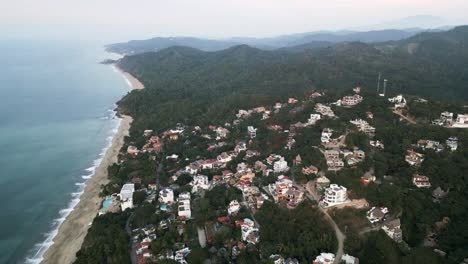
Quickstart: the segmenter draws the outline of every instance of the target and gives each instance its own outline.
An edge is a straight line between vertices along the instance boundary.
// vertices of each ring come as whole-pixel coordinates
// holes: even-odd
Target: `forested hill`
[[[382,43],[372,45],[358,42],[342,43],[324,48],[287,49],[272,51],[266,51],[242,45],[215,52],[206,52],[191,48],[177,46],[154,52],[123,57],[118,66],[134,75],[145,84],[146,89],[140,92],[134,92],[124,98],[120,104],[121,110],[138,118],[143,116],[156,122],[160,121],[154,114],[171,114],[175,120],[200,115],[218,114],[227,110],[229,104],[248,104],[245,95],[254,95],[255,100],[260,98],[271,100],[275,96],[285,96],[299,94],[316,88],[332,91],[340,91],[357,85],[372,88],[376,86],[377,76],[379,72],[389,81],[388,92],[393,93],[405,93],[439,98],[464,100],[468,99],[468,48],[466,44],[468,37],[468,27],[464,26],[446,32],[432,33],[423,33],[402,41]]]

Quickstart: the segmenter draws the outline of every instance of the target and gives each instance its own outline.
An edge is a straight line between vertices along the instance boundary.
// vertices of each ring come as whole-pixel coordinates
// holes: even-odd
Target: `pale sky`
[[[0,0],[0,34],[6,36],[29,38],[40,36],[48,36],[78,38],[96,38],[108,41],[123,41],[129,39],[142,39],[157,36],[196,36],[216,38],[235,36],[254,36],[259,37],[322,30],[346,29],[380,24],[384,22],[395,21],[409,16],[422,15],[429,15],[445,18],[444,24],[454,25],[468,23],[466,12],[468,8],[468,0],[133,0]]]

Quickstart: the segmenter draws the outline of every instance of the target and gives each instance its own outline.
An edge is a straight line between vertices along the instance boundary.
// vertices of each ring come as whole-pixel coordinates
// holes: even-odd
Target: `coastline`
[[[113,69],[121,74],[123,74],[122,75],[127,83],[131,88],[135,90],[139,90],[144,89],[144,85],[136,78],[134,76],[118,67],[117,64],[113,64],[111,65]]]
[[[79,201],[59,227],[51,245],[45,252],[40,263],[49,264],[62,263],[66,264],[71,263],[76,259],[76,254],[80,249],[89,228],[102,204],[103,198],[99,196],[102,185],[108,183],[108,177],[107,168],[114,163],[118,161],[118,156],[123,145],[125,136],[129,135],[130,126],[133,120],[130,116],[121,115],[117,131],[113,137],[111,144],[105,153],[100,163],[96,168],[95,172],[91,178],[87,181],[83,192],[79,198]],[[122,75],[132,90],[137,90],[145,88],[142,83],[130,74],[120,69],[117,65],[113,64],[113,69]]]

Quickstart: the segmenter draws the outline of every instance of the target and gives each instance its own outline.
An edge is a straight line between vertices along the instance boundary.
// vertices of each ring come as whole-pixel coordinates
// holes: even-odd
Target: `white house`
[[[307,125],[315,125],[317,121],[319,121],[321,119],[321,115],[319,114],[310,114],[310,117],[307,122]]]
[[[326,128],[322,131],[321,136],[321,142],[324,143],[329,143],[331,140],[331,138],[333,134],[333,130],[329,128]]]
[[[334,263],[335,259],[335,255],[332,253],[322,253],[318,256],[317,256],[313,262],[315,264],[330,264]]]
[[[345,203],[348,201],[347,192],[347,188],[343,186],[340,186],[336,184],[331,184],[325,191],[325,196],[323,200],[322,201],[323,207],[329,207]]]
[[[244,222],[241,225],[241,232],[242,240],[252,244],[255,244],[259,242],[259,229],[255,227],[255,222],[250,219],[246,218],[242,221]]]
[[[234,214],[238,212],[239,212],[240,208],[240,205],[238,201],[236,200],[234,200],[230,202],[228,209],[228,213],[229,215]]]
[[[190,184],[193,186],[192,191],[193,192],[197,192],[201,190],[206,190],[210,188],[210,186],[208,176],[204,175],[198,175],[194,176],[192,181]]]
[[[406,99],[400,94],[395,97],[392,98],[388,98],[388,101],[395,104],[394,107],[395,109],[400,108],[404,108],[406,105]]]
[[[345,264],[359,264],[359,259],[355,257],[348,254],[344,254],[341,259],[341,261]]]
[[[450,137],[450,138],[446,140],[446,144],[448,148],[452,151],[456,151],[458,147],[458,138],[456,137]]]
[[[250,138],[255,138],[256,136],[257,128],[255,128],[252,126],[248,126],[247,131],[248,129],[248,134]]]
[[[287,162],[285,161],[283,157],[278,161],[274,162],[274,167],[273,169],[275,173],[279,173],[288,171],[289,169]]]
[[[160,190],[159,195],[159,199],[160,203],[167,204],[173,203],[174,201],[174,194],[172,189],[168,188],[163,188],[165,189]]]
[[[456,119],[454,123],[453,122],[453,127],[459,127],[463,128],[468,127],[468,114],[458,114]]]

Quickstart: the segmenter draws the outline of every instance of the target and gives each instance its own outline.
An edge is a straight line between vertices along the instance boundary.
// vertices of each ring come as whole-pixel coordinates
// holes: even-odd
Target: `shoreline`
[[[49,264],[61,263],[65,264],[72,263],[76,258],[76,253],[80,250],[85,237],[102,204],[103,198],[99,196],[101,189],[101,185],[105,184],[109,182],[107,168],[114,163],[118,161],[118,156],[123,145],[125,136],[129,135],[130,126],[133,120],[131,116],[119,115],[120,122],[111,144],[106,151],[94,173],[87,182],[82,194],[78,197],[79,201],[65,219],[59,227],[51,245],[43,254],[40,263]],[[131,90],[139,90],[144,88],[143,84],[130,74],[120,69],[117,65],[113,64],[112,68],[123,76]]]
[[[136,78],[134,76],[118,67],[117,64],[113,63],[115,64],[111,64],[112,68],[117,72],[119,72],[124,78],[127,83],[131,88],[133,90],[139,90],[144,89],[144,85]]]

